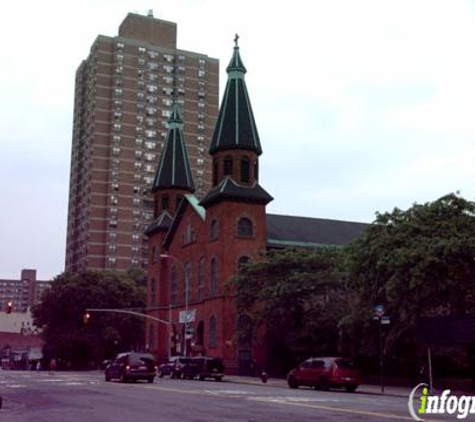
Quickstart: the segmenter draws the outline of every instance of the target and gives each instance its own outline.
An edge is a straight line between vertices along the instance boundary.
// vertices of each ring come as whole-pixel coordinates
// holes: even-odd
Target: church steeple
[[[152,193],[159,189],[168,189],[172,188],[185,190],[191,192],[195,191],[193,180],[182,131],[183,126],[178,103],[173,103],[171,114],[168,121],[169,129],[152,187]]]
[[[178,103],[173,103],[171,114],[168,121],[169,129],[161,155],[159,163],[151,189],[154,195],[154,217],[157,218],[164,212],[173,215],[185,193],[193,193],[195,190],[183,135],[183,126]]]
[[[259,155],[262,153],[259,137],[244,77],[247,71],[240,56],[238,41],[238,37],[236,34],[233,56],[227,68],[228,79],[209,151],[212,155],[219,151],[240,149],[254,152]]]
[[[259,184],[258,179],[259,167],[258,163],[262,150],[256,125],[244,77],[247,71],[240,56],[238,38],[236,34],[233,56],[227,68],[228,79],[215,128],[209,151],[213,159],[213,188],[199,203],[206,208],[220,201],[227,201],[248,202],[265,205],[273,199]]]

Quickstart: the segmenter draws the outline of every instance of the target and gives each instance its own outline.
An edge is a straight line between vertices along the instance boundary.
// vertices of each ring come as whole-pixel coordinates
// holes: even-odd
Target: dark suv
[[[190,358],[186,357],[178,356],[173,356],[169,358],[169,361],[160,365],[158,371],[158,376],[161,378],[169,374],[172,378],[181,378],[182,376],[183,367],[189,362]]]
[[[335,387],[346,388],[347,391],[354,392],[361,382],[361,377],[355,365],[351,360],[339,357],[320,357],[307,359],[296,368],[289,372],[287,378],[288,384],[290,388],[297,388],[301,385],[319,388],[323,390],[327,390],[331,387]]]
[[[156,374],[157,366],[155,359],[151,354],[130,352],[131,353],[124,353],[117,355],[115,359],[108,365],[105,371],[105,381],[109,381],[112,379],[119,379],[122,383],[131,380],[135,381],[141,379],[147,380],[150,383],[152,383]]]
[[[193,357],[189,358],[189,362],[185,364],[182,370],[183,372],[183,378],[194,379],[196,376],[199,380],[203,380],[206,378],[213,378],[217,381],[221,381],[224,375],[224,365],[222,359],[213,357],[205,357],[201,356],[199,357]]]

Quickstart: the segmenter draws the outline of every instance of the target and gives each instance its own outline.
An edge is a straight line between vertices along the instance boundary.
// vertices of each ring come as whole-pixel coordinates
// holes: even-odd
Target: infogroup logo
[[[429,395],[429,386],[423,382],[413,388],[409,396],[408,404],[409,412],[414,420],[419,421],[425,421],[421,416],[430,415],[443,415],[441,414],[454,415],[458,419],[465,419],[469,415],[475,415],[475,396],[467,396],[463,395],[459,397],[451,394],[451,390],[445,390],[439,395]]]

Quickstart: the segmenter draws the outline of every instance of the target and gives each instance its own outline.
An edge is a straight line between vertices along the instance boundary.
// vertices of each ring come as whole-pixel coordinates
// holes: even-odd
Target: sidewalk
[[[357,388],[356,393],[365,394],[381,395],[382,394],[386,395],[403,397],[407,398],[411,390],[409,387],[403,387],[385,386],[383,394],[381,391],[381,385],[362,384]],[[226,375],[223,380],[225,382],[247,384],[275,387],[284,388],[289,388],[286,379],[276,378],[269,378],[267,383],[263,383],[259,377],[253,377],[230,375]]]

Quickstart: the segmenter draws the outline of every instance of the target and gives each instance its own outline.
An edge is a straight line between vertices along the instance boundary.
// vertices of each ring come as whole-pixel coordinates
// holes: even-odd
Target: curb
[[[226,376],[223,381],[231,383],[235,383],[244,384],[265,386],[277,388],[288,388],[286,380],[274,380],[270,379],[267,383],[263,383],[259,378],[254,379],[250,378],[235,376]],[[386,396],[401,397],[406,398],[409,396],[410,390],[404,391],[385,391],[384,393],[380,391],[376,391],[381,387],[379,386],[375,386],[364,384],[357,389],[356,394],[361,394],[382,396]],[[390,386],[389,389],[393,389]]]

